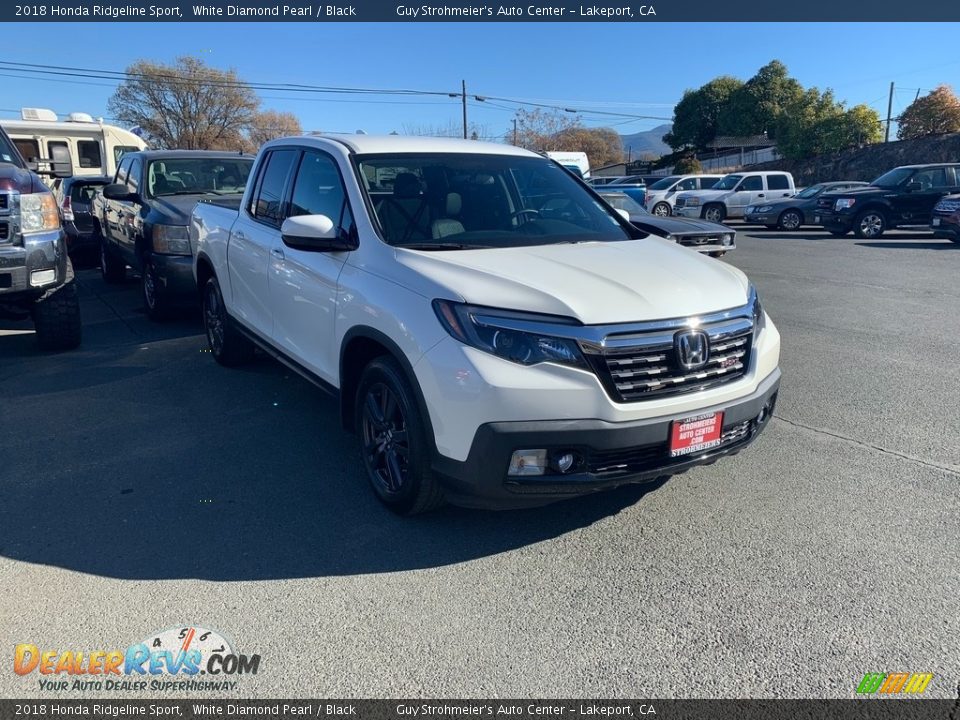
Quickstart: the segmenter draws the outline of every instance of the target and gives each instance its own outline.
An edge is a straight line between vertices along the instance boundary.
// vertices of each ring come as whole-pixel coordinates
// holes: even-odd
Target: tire
[[[866,239],[875,239],[882,236],[887,227],[886,219],[882,211],[878,210],[868,209],[857,215],[854,225],[854,232],[857,238]]]
[[[705,206],[702,212],[702,218],[711,222],[722,223],[726,216],[726,210],[724,206],[720,204],[710,204]]]
[[[672,209],[669,203],[663,202],[656,203],[651,212],[652,215],[660,217],[670,217],[672,214]]]
[[[715,251],[717,252],[713,252],[709,253],[710,257],[715,258],[719,258],[723,257],[726,253],[726,251]]]
[[[100,246],[100,267],[101,275],[104,281],[109,284],[118,284],[124,282],[126,275],[126,264],[114,256],[107,248],[105,242],[101,241]]]
[[[780,226],[776,225],[765,225],[764,227],[769,230],[778,230]]]
[[[254,355],[254,345],[231,325],[225,307],[221,291],[216,277],[210,277],[204,287],[202,303],[203,323],[210,351],[216,361],[223,366],[230,367],[238,366],[250,361]]]
[[[82,325],[77,287],[75,281],[72,263],[68,261],[66,279],[64,284],[47,292],[34,304],[32,313],[38,342],[42,350],[49,351],[61,351],[76,348],[80,344],[82,336]]]
[[[777,226],[782,230],[791,231],[800,229],[803,223],[803,217],[797,210],[789,209],[783,212],[779,217]]]
[[[146,313],[150,320],[157,322],[162,322],[170,318],[172,312],[168,302],[159,291],[158,280],[151,260],[148,256],[143,258],[141,276],[141,295]]]
[[[372,361],[365,369],[360,380],[355,401],[355,411],[362,463],[375,494],[388,508],[400,515],[413,515],[436,509],[445,503],[442,490],[430,467],[429,446],[425,425],[409,382],[399,364],[390,356],[382,356]]]
[[[836,237],[843,237],[847,235],[849,231],[845,230],[827,230],[830,234]]]

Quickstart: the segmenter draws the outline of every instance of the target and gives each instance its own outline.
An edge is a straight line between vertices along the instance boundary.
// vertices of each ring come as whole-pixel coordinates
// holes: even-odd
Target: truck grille
[[[739,379],[745,374],[749,365],[753,332],[753,320],[743,317],[696,327],[706,335],[706,362],[695,369],[685,369],[681,363],[679,336],[688,329],[655,331],[621,337],[613,336],[606,339],[614,341],[598,353],[588,354],[594,369],[611,398],[616,402],[631,402],[704,390]]]
[[[9,226],[7,222],[0,220],[0,242],[7,241],[9,238]]]
[[[12,218],[12,206],[10,191],[0,191],[0,242],[9,242],[11,239],[11,233],[10,226]]]
[[[9,207],[9,195],[5,193],[0,193],[0,212],[8,211]]]

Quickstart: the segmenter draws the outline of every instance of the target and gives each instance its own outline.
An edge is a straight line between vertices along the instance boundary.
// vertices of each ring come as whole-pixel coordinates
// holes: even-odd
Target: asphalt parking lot
[[[0,388],[4,411],[0,449],[0,647],[9,653],[18,642],[73,651],[124,648],[164,628],[194,624],[222,631],[240,652],[262,655],[260,672],[242,677],[236,695],[255,697],[850,697],[864,672],[933,672],[926,696],[956,698],[960,676],[960,246],[919,233],[895,232],[872,243],[811,230],[783,233],[741,228],[731,262],[749,273],[783,336],[783,382],[776,418],[753,447],[737,456],[650,488],[630,488],[535,510],[501,513],[449,509],[403,520],[381,508],[361,475],[354,440],[339,429],[335,405],[320,392],[266,357],[241,370],[224,370],[209,357],[197,317],[155,326],[141,312],[136,280],[121,288],[104,285],[93,269],[79,273],[86,328],[80,351],[41,355],[26,325],[0,324]],[[20,678],[9,671],[9,655],[0,676],[0,697],[43,697],[36,675]]]

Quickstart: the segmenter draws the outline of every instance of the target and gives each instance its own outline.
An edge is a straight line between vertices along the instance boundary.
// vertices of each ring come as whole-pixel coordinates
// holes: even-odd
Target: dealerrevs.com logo
[[[123,649],[101,650],[49,649],[28,643],[18,644],[14,651],[14,672],[22,677],[37,676],[40,690],[52,691],[91,690],[142,691],[236,690],[239,684],[238,676],[258,674],[261,659],[259,654],[246,655],[235,652],[230,642],[217,631],[197,626],[183,626],[161,631]]]

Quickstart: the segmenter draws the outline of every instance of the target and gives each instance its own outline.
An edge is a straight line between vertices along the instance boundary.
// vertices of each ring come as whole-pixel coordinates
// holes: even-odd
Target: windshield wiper
[[[456,250],[469,249],[488,248],[493,247],[488,245],[461,243],[444,242],[442,243],[420,242],[414,242],[410,243],[401,243],[394,245],[397,247],[416,250]]]

